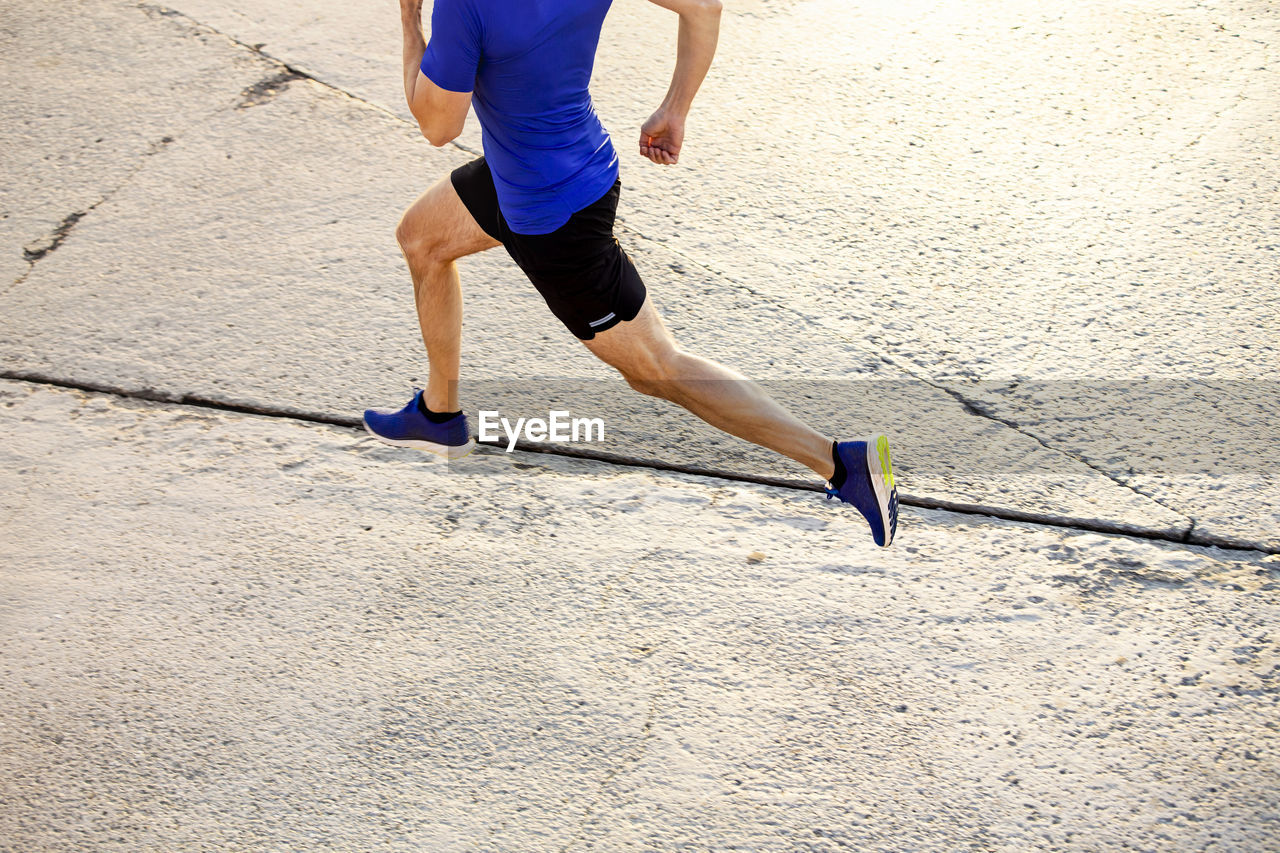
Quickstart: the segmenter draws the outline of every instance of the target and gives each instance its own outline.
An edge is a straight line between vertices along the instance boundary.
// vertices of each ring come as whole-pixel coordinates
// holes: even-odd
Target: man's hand
[[[412,108],[413,94],[419,66],[426,48],[426,43],[422,32],[421,11],[421,0],[399,0],[402,16],[404,86],[407,100]]]
[[[684,116],[659,108],[642,127],[639,141],[641,154],[657,164],[672,165],[678,162],[678,156],[683,141],[685,120]]]
[[[679,14],[679,26],[676,63],[671,84],[661,106],[642,127],[639,143],[641,155],[660,165],[671,165],[677,163],[684,136],[685,122],[694,97],[709,68],[716,49],[722,5],[721,0],[651,0],[656,4]]]

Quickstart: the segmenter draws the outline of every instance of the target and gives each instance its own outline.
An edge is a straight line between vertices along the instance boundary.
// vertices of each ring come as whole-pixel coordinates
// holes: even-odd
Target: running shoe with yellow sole
[[[836,443],[835,450],[846,471],[846,478],[838,489],[828,484],[826,491],[828,499],[835,498],[853,505],[868,520],[875,543],[881,547],[889,547],[896,533],[898,517],[898,497],[892,467],[887,436],[879,435],[867,439]]]

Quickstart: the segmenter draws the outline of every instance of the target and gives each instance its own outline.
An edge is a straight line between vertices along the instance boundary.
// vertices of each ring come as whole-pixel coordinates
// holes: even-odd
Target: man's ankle
[[[453,412],[436,412],[430,409],[426,403],[426,395],[424,394],[418,399],[418,409],[431,423],[440,424],[451,420],[461,414],[461,410]]]
[[[838,489],[842,487],[848,475],[846,467],[839,456],[837,442],[833,441],[831,447],[831,455],[834,465],[834,471],[832,475],[829,479],[831,483],[832,488]]]

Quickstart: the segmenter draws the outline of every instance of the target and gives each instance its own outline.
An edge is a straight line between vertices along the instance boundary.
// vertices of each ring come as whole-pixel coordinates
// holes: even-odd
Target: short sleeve
[[[422,73],[440,88],[454,92],[470,92],[474,90],[476,73],[479,66],[481,50],[481,28],[474,6],[467,0],[433,0],[430,38],[420,66]]]

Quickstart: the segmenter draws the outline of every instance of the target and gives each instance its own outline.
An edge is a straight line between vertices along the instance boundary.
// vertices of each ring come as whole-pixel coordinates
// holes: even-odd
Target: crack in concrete
[[[181,18],[193,26],[217,36],[278,66],[282,71],[273,77],[266,78],[243,92],[242,96],[249,97],[250,91],[264,85],[269,87],[272,94],[287,87],[287,82],[299,79],[306,79],[382,114],[409,128],[415,125],[382,104],[364,98],[335,84],[330,83],[305,68],[288,62],[265,51],[263,43],[250,44],[221,31],[178,10],[151,3],[141,2],[137,6],[147,12],[170,18]],[[481,157],[482,153],[454,139],[449,145],[474,157]],[[266,99],[249,104],[242,103],[241,107],[264,103]]]
[[[1172,536],[1164,530],[1099,519],[1086,519],[1017,510],[1012,508],[960,502],[923,495],[900,493],[900,503],[918,508],[940,510],[962,515],[996,519],[1078,531],[1198,547],[1212,547],[1263,554],[1280,554],[1280,548],[1272,548],[1250,541],[1201,534]],[[221,400],[196,394],[169,392],[150,388],[130,389],[103,383],[59,378],[33,371],[0,370],[0,379],[99,394],[164,405],[187,406],[215,411],[322,424],[364,432],[360,418],[283,407],[272,407]],[[515,449],[526,452],[705,478],[713,478],[798,491],[823,492],[823,487],[812,482],[769,477],[713,468],[669,463],[665,461],[585,449],[567,445],[541,444],[520,440]],[[504,442],[476,442],[487,447],[506,447]]]
[[[964,407],[966,412],[1001,424],[1035,442],[1044,449],[1061,454],[1082,464],[1119,486],[1151,501],[1186,520],[1188,525],[1183,535],[1185,542],[1195,524],[1195,519],[1138,488],[1090,462],[1082,456],[1048,445],[1041,437],[1025,430],[1016,422],[998,415],[986,409],[957,390],[946,385],[916,376],[919,380],[951,396]]]
[[[95,209],[114,193],[114,189],[83,210],[71,212],[47,235],[25,246],[23,250],[23,256],[28,268],[0,292],[3,296],[23,284],[34,270],[36,263],[55,251],[66,241],[75,225],[89,213]]]
[[[245,109],[267,103],[280,93],[287,89],[294,80],[309,79],[304,75],[287,67],[279,72],[265,77],[258,82],[242,90],[240,102],[236,105],[236,109]]]
[[[1185,150],[1197,146],[1210,134],[1218,129],[1227,115],[1251,100],[1246,92],[1238,91],[1232,103],[1222,107],[1213,113],[1212,123],[1208,126],[1192,140],[1184,145]],[[1214,27],[1215,31],[1232,38],[1240,38],[1243,34],[1228,30],[1224,24],[1214,19],[1220,10],[1203,2],[1197,2],[1190,8],[1207,14],[1202,21]],[[1271,44],[1263,39],[1251,38],[1247,40],[1263,47],[1264,68],[1269,67],[1273,60],[1270,51]],[[1233,71],[1242,70],[1239,65]]]
[[[5,295],[25,282],[35,268],[36,264],[56,251],[65,243],[78,223],[88,215],[113,197],[122,189],[144,168],[146,158],[154,155],[175,140],[172,136],[167,135],[149,146],[147,150],[140,154],[135,164],[116,185],[107,190],[99,199],[84,209],[67,214],[48,234],[29,243],[23,248],[23,255],[28,267],[25,271],[1,291],[0,295]]]
[[[25,246],[23,252],[25,260],[31,265],[57,249],[65,240],[77,222],[96,206],[96,204],[83,211],[77,211],[67,215],[47,236]]]
[[[1184,145],[1184,149],[1189,149],[1200,145],[1206,137],[1218,130],[1222,125],[1229,114],[1238,109],[1251,100],[1245,92],[1237,92],[1233,102],[1213,113],[1211,123],[1189,142]]]
[[[402,124],[410,124],[406,120],[385,106],[361,97],[337,85],[328,82],[304,67],[288,62],[265,51],[263,43],[249,44],[179,10],[149,2],[139,2],[136,7],[149,14],[156,14],[166,18],[179,18],[203,32],[217,36],[277,66],[282,71],[273,78],[267,78],[244,91],[243,95],[275,78],[291,80],[305,79],[387,116]],[[277,86],[275,91],[282,90],[286,86]],[[459,146],[462,150],[471,151]]]
[[[928,386],[947,394],[960,403],[966,413],[1000,424],[1030,439],[1046,450],[1079,462],[1117,485],[1164,508],[1186,520],[1187,526],[1180,541],[1188,542],[1195,523],[1194,518],[1093,464],[1084,458],[1061,448],[1051,446],[1040,437],[1023,429],[1019,424],[988,411],[953,388],[925,377],[895,357],[881,354],[881,361]],[[703,262],[695,260],[664,243],[647,238],[631,229],[619,228],[638,240],[652,243],[755,297],[808,322],[809,318],[791,306],[765,293],[758,292],[747,285]],[[834,330],[826,330],[842,339],[857,344],[855,340]]]

